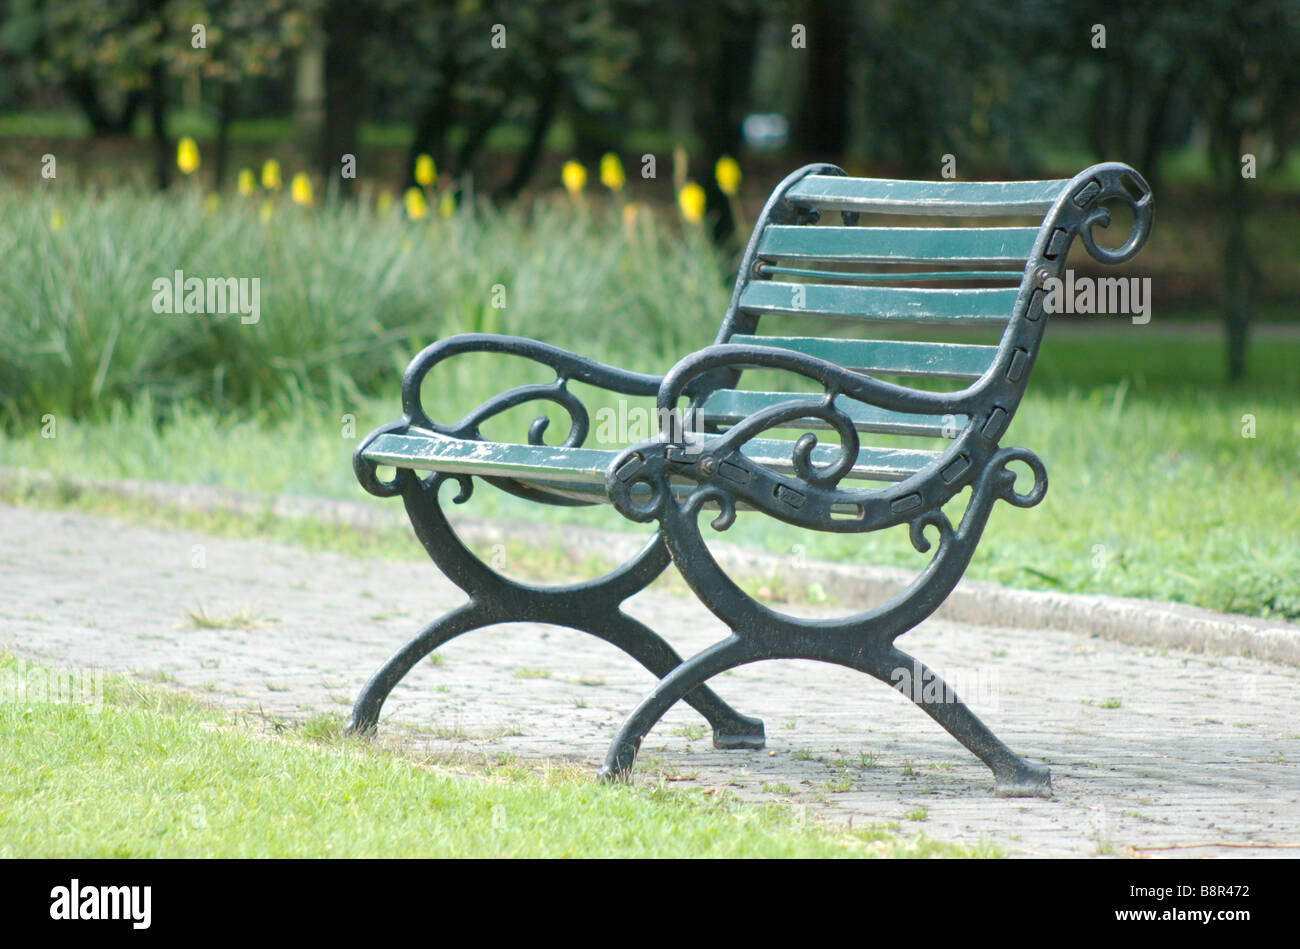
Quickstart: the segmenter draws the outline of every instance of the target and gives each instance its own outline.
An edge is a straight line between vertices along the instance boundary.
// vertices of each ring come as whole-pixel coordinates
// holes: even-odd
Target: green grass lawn
[[[197,189],[166,196],[118,190],[73,199],[54,189],[35,194],[0,190],[0,298],[0,464],[65,474],[216,484],[244,491],[365,498],[352,479],[349,457],[358,437],[398,414],[397,383],[410,354],[435,339],[467,330],[530,335],[627,368],[657,373],[712,339],[729,294],[731,261],[695,232],[645,215],[629,229],[615,208],[557,203],[414,222],[359,204],[302,209],[280,199],[262,221],[257,200],[227,195],[217,211],[205,210]],[[1157,308],[1148,326],[1053,321],[1023,405],[1003,442],[1031,448],[1045,460],[1052,484],[1043,504],[1028,512],[998,505],[968,575],[1019,586],[1151,597],[1268,617],[1300,618],[1300,455],[1300,339],[1275,333],[1255,341],[1249,356],[1250,382],[1225,386],[1219,340],[1163,331],[1178,321]],[[870,535],[817,535],[743,513],[724,539],[794,556],[920,567],[903,529]],[[261,322],[153,313],[151,282],[178,269],[190,275],[261,276]],[[425,385],[427,407],[436,418],[451,421],[509,385],[550,380],[550,371],[509,359],[468,355],[437,369]],[[474,514],[640,530],[606,509],[547,509],[483,488],[466,508]],[[515,408],[485,429],[489,436],[519,441],[537,407]],[[616,406],[609,396],[574,384],[593,414]],[[548,441],[562,438],[568,422],[553,411]],[[505,292],[504,308],[491,305],[497,287]]]
[[[585,772],[555,768],[539,775],[505,759],[485,764],[474,773],[455,773],[381,744],[340,737],[339,723],[323,717],[295,726],[226,715],[172,692],[109,676],[101,704],[0,702],[0,857],[661,857],[998,856],[986,842],[968,846],[899,836],[893,824],[849,829],[807,820],[805,812],[789,806],[748,804],[720,795],[648,785],[601,785]],[[0,678],[14,659],[0,654]]]

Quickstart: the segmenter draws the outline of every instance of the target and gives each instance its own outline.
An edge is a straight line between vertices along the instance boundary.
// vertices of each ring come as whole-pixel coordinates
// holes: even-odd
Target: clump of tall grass
[[[645,365],[647,351],[679,354],[709,342],[727,301],[726,262],[700,235],[661,225],[645,212],[630,221],[612,210],[545,203],[502,211],[484,208],[410,222],[399,209],[382,215],[364,203],[328,203],[316,209],[278,202],[266,220],[261,199],[226,196],[214,210],[195,189],[163,194],[123,189],[101,192],[50,189],[28,192],[3,187],[0,197],[0,320],[0,414],[8,425],[45,414],[102,419],[114,404],[131,403],[147,391],[159,406],[178,399],[229,409],[284,413],[307,400],[337,404],[390,386],[412,352],[447,334],[478,331],[534,335],[611,361]],[[153,281],[179,270],[187,277],[260,278],[260,321],[248,325],[236,315],[154,313]]]

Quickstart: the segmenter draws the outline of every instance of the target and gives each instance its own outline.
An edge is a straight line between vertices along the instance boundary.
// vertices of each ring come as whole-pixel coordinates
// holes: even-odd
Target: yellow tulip
[[[386,189],[379,192],[376,202],[376,209],[378,214],[383,215],[387,215],[391,210],[394,203],[394,199],[392,193]]]
[[[718,159],[715,168],[715,177],[721,191],[729,197],[737,195],[742,178],[740,167],[733,157],[725,155]]]
[[[626,178],[622,164],[617,154],[610,152],[602,156],[600,164],[600,177],[602,184],[613,191],[620,191],[624,186]]]
[[[313,202],[313,192],[310,179],[306,173],[300,172],[293,177],[291,184],[291,195],[294,202],[301,205],[310,206]]]
[[[585,166],[575,160],[569,160],[562,166],[562,183],[572,196],[577,196],[584,190],[587,180],[587,172]]]
[[[56,231],[61,231],[65,226],[65,220],[61,210],[55,209],[52,214],[50,222],[51,230]]]
[[[417,157],[415,164],[414,173],[415,180],[421,187],[429,187],[435,184],[437,177],[436,165],[433,158],[427,154],[422,154]]]
[[[220,204],[220,197],[216,192],[211,192],[204,196],[203,205],[204,212],[209,215],[213,215],[219,210]]]
[[[200,164],[200,157],[198,147],[193,137],[185,136],[179,140],[177,152],[177,166],[183,174],[188,176],[198,169]]]
[[[411,187],[406,190],[403,197],[405,209],[409,218],[416,220],[424,218],[429,210],[428,203],[422,190],[416,187]]]
[[[281,188],[282,184],[280,165],[276,159],[268,159],[264,164],[262,168],[261,178],[262,186],[268,190],[277,190]]]
[[[454,195],[451,191],[447,191],[442,194],[439,203],[439,213],[443,218],[450,217],[455,213],[456,207],[456,200]]]
[[[259,211],[259,218],[262,223],[269,223],[272,218],[274,210],[274,203],[268,199],[263,202]]]
[[[692,224],[699,224],[703,219],[706,206],[706,196],[703,188],[694,182],[688,181],[679,192],[678,199],[679,207],[684,218]]]
[[[254,174],[251,169],[245,168],[240,170],[237,176],[237,188],[239,194],[246,197],[254,194],[256,189],[256,180]]]

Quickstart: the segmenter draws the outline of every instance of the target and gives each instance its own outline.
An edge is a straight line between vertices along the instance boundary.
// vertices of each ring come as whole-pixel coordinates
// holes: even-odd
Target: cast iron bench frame
[[[358,697],[348,729],[372,731],[388,693],[419,660],[460,633],[508,621],[554,624],[590,633],[626,651],[660,680],[623,723],[608,751],[602,777],[627,776],[644,736],[677,701],[685,699],[709,721],[718,748],[759,748],[765,743],[763,724],[732,709],[705,683],[727,669],[763,659],[812,659],[848,666],[894,686],[901,667],[936,687],[904,693],[992,769],[999,796],[1050,795],[1050,771],[1011,752],[930,669],[896,647],[895,640],[934,612],[956,585],[973,555],[995,500],[1030,508],[1048,488],[1044,464],[1029,450],[998,445],[1027,387],[1044,328],[1044,283],[1061,275],[1076,235],[1097,261],[1118,265],[1138,254],[1150,230],[1153,204],[1149,185],[1128,165],[1103,162],[1068,180],[1015,182],[925,182],[851,178],[834,165],[812,164],[793,172],[775,190],[754,227],[716,343],[687,356],[662,377],[616,369],[530,338],[481,334],[458,335],[433,344],[414,357],[402,381],[403,416],[363,438],[353,459],[361,486],[378,497],[401,496],[416,535],[436,565],[469,596],[468,602],[429,624],[379,668]],[[937,532],[937,551],[910,587],[881,605],[847,618],[806,620],[779,613],[748,596],[721,568],[705,544],[697,519],[705,508],[717,511],[711,527],[725,531],[742,508],[818,531],[866,532],[906,523],[912,545],[923,554],[933,547],[925,529]],[[593,581],[544,588],[503,577],[471,552],[452,530],[437,495],[445,481],[458,483],[454,504],[469,500],[476,476],[511,494],[547,505],[610,503],[631,521],[659,523],[655,534],[629,563]],[[468,351],[522,356],[556,370],[555,382],[516,386],[452,424],[436,423],[423,408],[420,386],[433,366]],[[998,346],[757,335],[760,318],[766,313],[941,324],[1007,321]],[[622,603],[661,575],[670,562],[732,635],[684,661],[663,638],[622,610]],[[591,424],[585,406],[566,386],[571,380],[657,401],[663,428],[657,437],[619,451],[583,448]],[[537,401],[555,402],[571,417],[570,430],[560,446],[544,444],[545,415],[534,420],[525,445],[487,441],[480,426],[510,408]],[[858,227],[862,213],[957,218],[1044,215],[1035,227]],[[745,368],[779,369],[811,380],[823,394],[753,392],[736,389]],[[943,451],[863,447],[862,431],[951,437]],[[1110,224],[1106,202],[1125,202],[1135,215],[1129,238],[1116,249],[1096,245],[1091,228]],[[1016,264],[1024,270],[903,272],[811,270],[809,266]],[[970,380],[958,391],[929,391],[876,379],[873,374]],[[813,427],[835,431],[840,444],[819,445],[810,431],[790,443],[758,437],[769,429]],[[935,288],[931,282],[999,281],[1018,282],[1018,288]],[[942,507],[969,486],[970,500],[956,528]],[[682,398],[705,424],[704,433],[690,432],[678,415]],[[1010,463],[1019,461],[1032,471],[1033,486],[1018,493]],[[812,227],[825,212],[839,212],[843,226]],[[845,486],[855,480],[886,481],[884,488]],[[391,482],[377,478],[379,464],[397,469]]]

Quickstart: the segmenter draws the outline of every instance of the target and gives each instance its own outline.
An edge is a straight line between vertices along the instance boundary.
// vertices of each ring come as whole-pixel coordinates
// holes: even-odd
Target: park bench
[[[762,659],[810,659],[845,665],[897,687],[902,669],[926,683],[903,692],[992,769],[999,796],[1050,795],[1050,771],[1011,752],[930,669],[896,647],[895,640],[939,608],[968,565],[996,499],[1027,508],[1044,498],[1046,469],[1032,451],[998,444],[1023,397],[1043,333],[1045,285],[1062,275],[1075,236],[1100,263],[1121,264],[1139,252],[1151,227],[1152,198],[1145,180],[1127,165],[1104,162],[1068,180],[1005,182],[927,182],[851,178],[833,165],[809,164],[782,180],[758,217],[715,343],[686,355],[664,377],[616,369],[533,339],[485,334],[458,335],[435,343],[414,357],[402,381],[403,417],[368,434],[354,454],[354,472],[365,489],[378,497],[401,496],[416,534],[432,559],[470,599],[430,624],[391,657],[365,686],[352,711],[351,731],[370,731],[390,690],[423,657],[461,632],[516,621],[556,624],[590,633],[625,650],[660,680],[614,737],[601,774],[627,776],[643,738],[673,704],[684,699],[709,721],[718,748],[758,748],[765,742],[762,722],[738,713],[706,684],[727,669]],[[698,519],[707,509],[713,530],[727,530],[739,511],[751,511],[811,530],[860,533],[904,525],[917,552],[934,554],[908,588],[880,605],[846,618],[806,619],[779,613],[744,593],[709,552]],[[470,498],[474,476],[518,497],[545,504],[608,503],[633,522],[658,522],[655,534],[629,563],[590,582],[542,588],[503,577],[471,552],[452,531],[438,496],[444,482],[457,483],[456,504]],[[471,351],[516,355],[554,369],[555,381],[515,386],[455,422],[432,419],[421,402],[421,383],[436,364]],[[702,602],[733,632],[685,662],[663,638],[620,608],[672,562]],[[661,432],[643,444],[588,448],[589,412],[568,387],[571,381],[656,400]],[[544,444],[545,416],[534,421],[523,444],[486,440],[480,432],[485,421],[522,404],[555,402],[572,420],[562,445]],[[1116,202],[1132,209],[1132,230],[1119,247],[1097,245],[1091,229],[1108,226]],[[747,369],[798,381],[782,392],[743,387]],[[952,326],[985,327],[993,344],[933,340]],[[969,487],[965,510],[955,528],[943,506]],[[799,335],[762,335],[762,318],[778,318]],[[971,219],[1018,218],[1029,226],[970,226]],[[1033,484],[1018,492],[1013,461],[1028,467]],[[887,339],[864,339],[861,327],[884,324]],[[380,465],[396,469],[391,481],[378,478]],[[899,445],[907,438],[924,440],[924,448]],[[816,332],[829,324],[852,335]],[[923,339],[897,339],[908,327]]]

